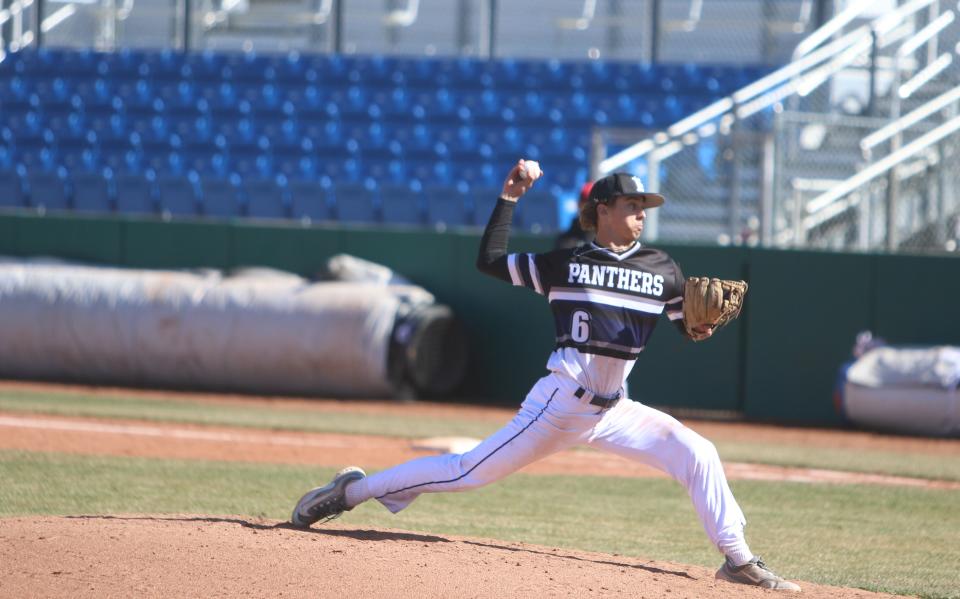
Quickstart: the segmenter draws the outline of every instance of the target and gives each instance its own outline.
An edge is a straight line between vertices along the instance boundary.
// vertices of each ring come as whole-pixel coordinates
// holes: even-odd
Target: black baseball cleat
[[[349,511],[353,508],[346,505],[346,487],[352,483],[365,478],[365,472],[360,468],[351,466],[342,470],[335,475],[331,482],[324,486],[313,489],[301,497],[292,513],[291,522],[295,527],[306,528],[321,520],[325,522],[337,518],[345,511]]]
[[[768,568],[758,555],[742,566],[735,566],[727,559],[716,573],[715,578],[729,582],[750,585],[768,589],[796,592],[800,592],[801,588],[796,584],[786,580],[776,574]]]

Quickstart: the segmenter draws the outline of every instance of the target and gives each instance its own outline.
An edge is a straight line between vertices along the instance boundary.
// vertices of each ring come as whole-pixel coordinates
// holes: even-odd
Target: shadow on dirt
[[[344,537],[364,541],[388,541],[443,542],[453,542],[449,539],[431,535],[393,531],[298,528],[287,521],[271,524],[260,523],[238,518],[233,518],[206,516],[130,516],[108,515],[69,515],[64,517],[68,519],[150,521],[193,522],[219,523],[236,524],[243,527],[258,530],[269,530],[282,529],[311,534],[318,534],[337,537]]]
[[[293,526],[288,523],[272,524],[263,524],[249,521],[237,518],[233,518],[198,516],[125,516],[103,515],[68,515],[63,517],[67,519],[110,520],[153,521],[188,522],[225,523],[241,525],[243,527],[258,530],[269,530],[279,528],[290,528],[296,530]]]
[[[695,578],[686,572],[680,571],[669,570],[641,564],[589,559],[572,555],[562,554],[534,549],[526,547],[513,547],[491,543],[463,540],[462,543],[472,545],[489,548],[509,551],[542,555],[555,558],[593,563],[598,564],[611,565],[624,568],[631,568],[638,569],[657,574],[662,574],[676,576],[694,580]]]

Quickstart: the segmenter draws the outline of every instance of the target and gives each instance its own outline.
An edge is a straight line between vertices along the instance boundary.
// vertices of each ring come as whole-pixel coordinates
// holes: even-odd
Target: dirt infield
[[[493,540],[432,535],[388,529],[370,530],[334,524],[302,532],[282,523],[234,517],[114,515],[0,520],[0,597],[99,597],[328,597],[342,599],[603,597],[725,599],[777,596],[773,592],[715,581],[711,570],[700,567]],[[803,597],[847,599],[890,596],[863,591],[802,583]]]

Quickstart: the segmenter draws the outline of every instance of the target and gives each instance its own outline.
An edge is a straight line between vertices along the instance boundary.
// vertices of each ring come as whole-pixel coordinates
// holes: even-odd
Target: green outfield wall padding
[[[859,330],[872,330],[894,344],[960,344],[960,318],[955,317],[960,289],[960,260],[950,257],[940,258],[663,245],[688,276],[705,275],[749,280],[750,286],[741,318],[704,343],[693,343],[683,338],[665,318],[629,378],[630,396],[651,405],[678,408],[737,410],[756,420],[829,425],[841,421],[833,408],[833,389],[839,367],[851,358],[850,351]],[[474,267],[480,231],[438,233],[418,231],[243,222],[211,223],[125,218],[92,218],[6,214],[0,216],[0,253],[19,256],[45,255],[105,264],[157,268],[269,266],[316,278],[331,255],[345,252],[389,266],[452,307],[462,321],[470,340],[471,358],[467,377],[457,395],[516,406],[538,377],[543,376],[554,335],[551,311],[544,297],[480,274]],[[543,252],[553,247],[551,238],[516,235],[511,240],[511,252]]]
[[[339,251],[341,234],[339,230],[302,227],[298,226],[268,226],[238,223],[232,227],[230,264],[234,266],[254,265],[275,268],[295,273],[310,278],[316,278],[321,272],[326,259]]]
[[[20,254],[18,246],[19,226],[19,219],[11,215],[0,214],[0,255],[19,256]]]
[[[960,286],[960,259],[945,257],[890,256],[876,260],[876,333],[893,344],[953,345],[960,346],[960,296],[957,291]]]
[[[839,366],[850,358],[850,352],[858,332],[872,327],[874,308],[874,257],[862,255],[765,250],[750,252],[748,259],[750,285],[746,325],[750,332],[745,354],[745,412],[758,419],[825,424],[840,422],[833,406],[832,393]]]
[[[233,266],[231,241],[233,225],[175,221],[167,222],[148,220],[125,220],[123,224],[123,265],[139,268],[191,268],[195,267],[226,268]]]
[[[61,216],[48,216],[41,218],[25,215],[5,216],[0,219],[0,252],[21,256],[49,256],[83,262],[118,264],[122,259],[122,226],[119,221]]]

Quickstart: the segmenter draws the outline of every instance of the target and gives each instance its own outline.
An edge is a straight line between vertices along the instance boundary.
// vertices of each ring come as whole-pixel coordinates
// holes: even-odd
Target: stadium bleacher
[[[0,66],[0,208],[123,212],[184,217],[300,219],[448,227],[478,225],[475,204],[495,195],[506,170],[520,156],[543,161],[545,176],[538,192],[517,216],[521,227],[534,232],[550,232],[559,228],[557,198],[574,195],[587,176],[591,126],[600,125],[652,129],[666,126],[763,74],[765,67],[645,64],[607,61],[484,60],[465,58],[232,53],[125,50],[109,53],[86,50],[42,49],[7,54]]]

